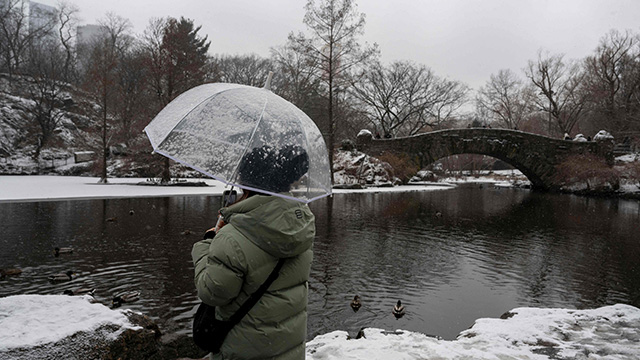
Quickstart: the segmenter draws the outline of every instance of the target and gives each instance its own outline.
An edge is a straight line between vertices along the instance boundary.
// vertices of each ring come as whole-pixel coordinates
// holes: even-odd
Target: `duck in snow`
[[[140,291],[128,291],[120,293],[114,296],[112,300],[112,307],[116,308],[121,306],[124,303],[128,303],[133,302],[139,299],[140,293]]]
[[[69,270],[65,273],[55,274],[49,276],[48,278],[50,282],[58,282],[69,281],[73,279],[74,277],[74,272]]]
[[[392,312],[394,316],[398,319],[405,315],[405,308],[402,304],[400,300],[399,299],[397,303],[394,307]]]
[[[355,337],[350,335],[347,336],[347,340],[366,338],[364,331],[366,328],[367,327],[362,327],[358,332]]]
[[[354,312],[356,312],[360,309],[361,305],[360,297],[357,295],[355,295],[353,300],[351,301],[350,305]]]

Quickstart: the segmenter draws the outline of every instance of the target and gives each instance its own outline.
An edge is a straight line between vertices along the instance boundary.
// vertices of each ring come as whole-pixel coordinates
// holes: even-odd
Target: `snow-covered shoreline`
[[[464,331],[454,340],[443,340],[427,336],[423,334],[401,330],[389,331],[374,328],[364,329],[364,338],[348,340],[346,331],[336,331],[319,336],[307,343],[307,360],[390,359],[472,359],[476,360],[507,359],[640,359],[640,309],[627,305],[617,304],[596,309],[584,310],[533,308],[519,308],[511,310],[499,319],[478,319],[470,329]]]
[[[0,202],[17,201],[36,201],[82,199],[105,198],[152,197],[199,195],[221,195],[225,189],[224,183],[211,179],[192,179],[188,181],[204,182],[209,186],[145,186],[137,184],[146,180],[142,178],[109,178],[109,184],[98,184],[98,177],[84,177],[41,175],[0,176]],[[429,191],[450,189],[452,185],[444,184],[429,184],[427,185],[411,185],[391,187],[372,187],[360,190],[334,189],[334,193],[374,192],[419,191]]]
[[[335,331],[318,336],[307,343],[306,359],[313,360],[365,359],[370,360],[403,359],[479,359],[638,359],[640,355],[640,309],[628,305],[619,304],[586,310],[533,308],[515,308],[498,319],[478,319],[472,327],[464,331],[454,340],[444,340],[409,331],[371,328],[363,328],[364,337],[358,338],[343,331]],[[17,295],[0,298],[0,357],[43,345],[55,343],[80,332],[89,333],[107,325],[114,325],[113,332],[109,337],[115,337],[125,329],[136,329],[120,310],[112,310],[101,304],[92,304],[89,297],[75,297],[63,295]]]
[[[99,177],[54,176],[50,175],[21,175],[19,176],[0,176],[0,201],[28,201],[109,198],[144,197],[174,196],[187,195],[214,195],[221,194],[224,190],[224,184],[214,180],[197,179],[197,181],[203,181],[210,186],[202,187],[160,186],[140,186],[135,184],[147,180],[140,178],[109,178],[109,184],[98,184]]]
[[[129,322],[122,310],[112,310],[102,304],[90,302],[91,296],[43,295],[18,295],[0,298],[0,354],[4,350],[37,346],[57,341],[81,331],[92,331],[103,325],[115,325],[115,330],[111,334],[114,338],[127,328],[134,329],[138,328]]]
[[[31,201],[142,197],[186,196],[191,195],[221,195],[227,186],[223,183],[209,178],[188,179],[192,182],[204,182],[209,186],[141,186],[136,184],[147,181],[146,178],[113,177],[108,179],[109,184],[98,184],[99,177],[49,175],[0,175],[0,202]],[[379,176],[374,174],[386,174],[384,167],[378,163],[367,163],[370,167],[362,174],[369,180],[369,187],[362,189],[333,189],[333,194],[352,193],[367,193],[429,191],[450,189],[460,183],[490,183],[497,187],[526,187],[530,184],[527,178],[518,170],[481,171],[474,174],[464,172],[458,176],[441,177],[437,182],[427,181],[414,181],[407,185],[391,186],[388,176]],[[601,192],[593,190],[584,190],[586,183],[575,184],[574,188],[568,188],[563,192],[582,195],[623,197],[640,199],[640,182],[634,177],[624,179],[616,191]],[[365,157],[363,153],[339,152],[343,167],[358,168]],[[356,180],[343,169],[335,172],[336,184],[353,184]],[[615,158],[618,165],[640,163],[640,154],[631,154]]]

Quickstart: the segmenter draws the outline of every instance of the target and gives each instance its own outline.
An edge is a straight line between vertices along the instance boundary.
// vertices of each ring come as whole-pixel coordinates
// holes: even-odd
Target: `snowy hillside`
[[[6,74],[0,74],[0,173],[7,174],[38,174],[38,165],[34,158],[40,132],[39,125],[36,119],[35,101],[30,99],[29,91],[34,86],[30,78],[15,76],[10,83]],[[71,92],[69,85],[63,87],[67,90],[60,90],[60,97],[67,101],[66,105],[62,103],[55,105],[52,114],[58,122],[49,141],[42,151],[39,158],[41,168],[46,167],[60,166],[69,163],[74,151],[90,150],[95,148],[97,138],[89,134],[97,126],[86,114],[91,105],[80,92]]]

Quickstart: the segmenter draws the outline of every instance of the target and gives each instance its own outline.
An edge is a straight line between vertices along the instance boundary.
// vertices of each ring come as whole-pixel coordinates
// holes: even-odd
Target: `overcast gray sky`
[[[528,60],[536,59],[539,49],[566,54],[566,58],[584,58],[595,49],[600,39],[611,29],[640,31],[640,0],[357,0],[358,10],[366,14],[367,22],[363,41],[379,44],[383,61],[410,60],[429,66],[439,75],[464,82],[476,89],[487,81],[490,75],[501,69],[511,69],[520,75]],[[268,57],[270,47],[284,44],[290,31],[306,30],[302,22],[306,0],[208,0],[66,0],[79,6],[82,23],[95,23],[109,11],[131,20],[135,33],[142,33],[151,17],[183,16],[202,26],[200,33],[208,35],[211,42],[210,53],[215,54],[244,54],[253,53]],[[55,5],[57,0],[35,0],[40,3]]]

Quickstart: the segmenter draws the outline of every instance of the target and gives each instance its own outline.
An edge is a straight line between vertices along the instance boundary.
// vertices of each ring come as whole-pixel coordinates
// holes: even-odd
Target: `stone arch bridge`
[[[446,157],[459,154],[478,154],[490,156],[501,160],[520,170],[531,182],[533,189],[551,190],[559,188],[559,184],[555,183],[554,177],[556,166],[568,156],[575,154],[591,154],[603,158],[609,165],[613,165],[613,140],[581,142],[562,140],[515,130],[475,128],[462,129],[441,130],[412,136],[389,139],[373,139],[370,132],[363,131],[358,135],[356,144],[358,150],[373,156],[378,156],[384,153],[405,154],[418,161],[422,167]]]

